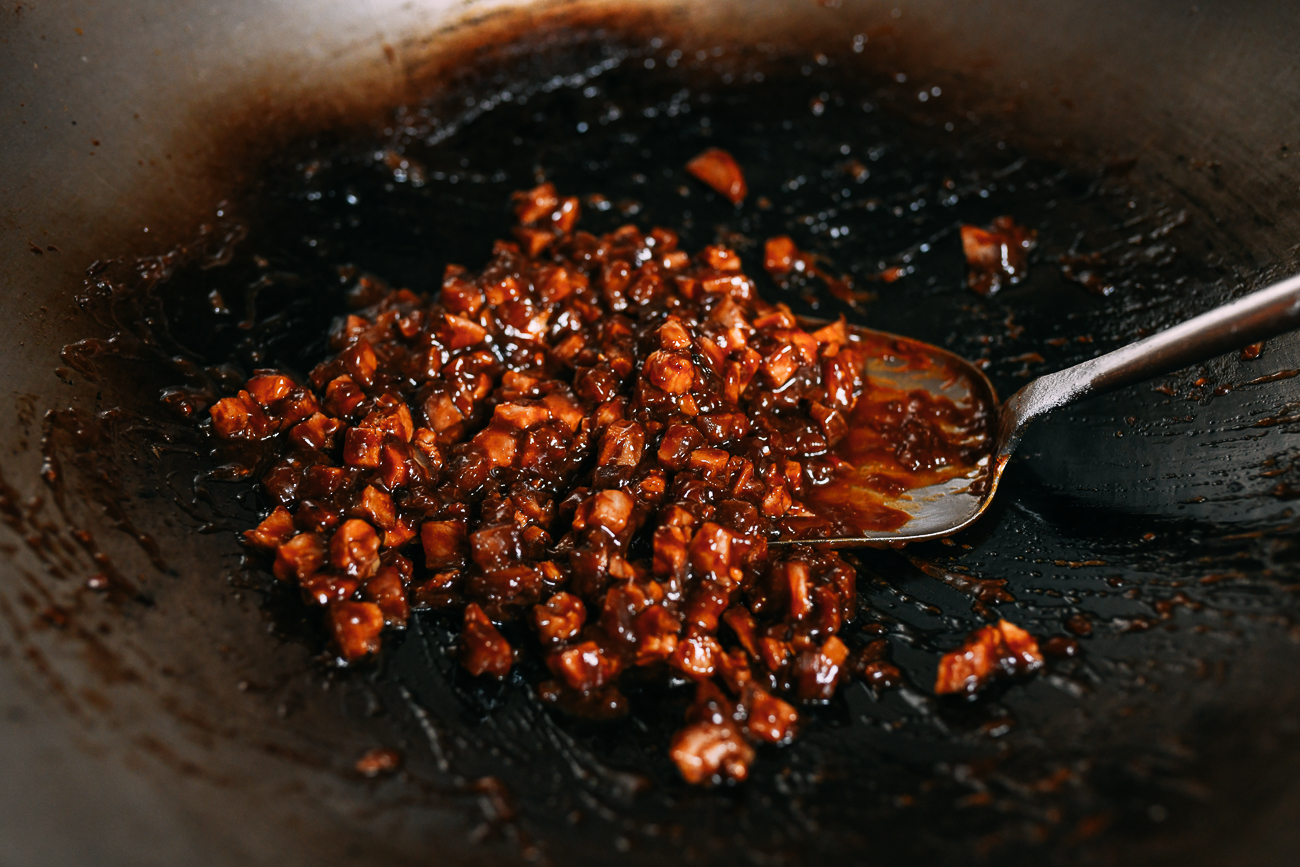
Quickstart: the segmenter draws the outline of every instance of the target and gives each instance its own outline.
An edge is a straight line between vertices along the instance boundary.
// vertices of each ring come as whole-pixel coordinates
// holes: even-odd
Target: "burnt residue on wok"
[[[488,685],[459,670],[448,622],[420,614],[374,664],[334,671],[305,609],[240,553],[235,532],[254,524],[259,505],[246,468],[209,468],[204,437],[175,411],[184,387],[216,397],[258,366],[305,372],[322,356],[329,322],[356,300],[361,275],[433,292],[448,261],[478,267],[508,226],[508,194],[544,178],[585,199],[590,231],[629,222],[675,226],[688,250],[722,239],[759,275],[763,239],[786,233],[864,291],[853,304],[824,296],[818,283],[761,289],[799,311],[839,314],[982,359],[999,393],[1171,323],[1236,291],[1234,254],[1174,185],[1137,187],[1121,164],[1101,173],[1023,151],[995,119],[968,111],[962,83],[882,70],[871,39],[848,33],[837,44],[749,48],[575,31],[545,51],[516,53],[428,99],[394,111],[383,128],[365,134],[318,132],[288,143],[215,213],[202,238],[169,256],[92,267],[85,304],[113,336],[68,346],[63,375],[103,386],[99,407],[47,415],[44,441],[51,492],[72,522],[87,491],[175,577],[118,574],[107,557],[68,618],[102,620],[101,606],[178,633],[187,584],[255,600],[282,646],[256,641],[252,605],[230,611],[231,645],[192,651],[243,654],[247,678],[220,697],[273,709],[282,722],[271,736],[200,709],[215,738],[266,742],[301,764],[345,768],[345,786],[373,786],[374,810],[418,829],[421,809],[465,808],[470,835],[509,844],[483,853],[572,864],[673,857],[700,863],[807,863],[818,859],[1125,863],[1202,858],[1270,803],[1296,763],[1295,613],[1292,419],[1279,384],[1249,382],[1296,366],[1285,341],[1251,361],[1224,360],[1145,389],[1094,401],[1039,426],[1007,473],[1002,498],[980,524],[947,542],[856,554],[862,611],[855,628],[885,637],[906,681],[894,690],[855,684],[809,718],[796,744],[766,751],[748,784],[708,791],[685,787],[662,752],[690,694],[634,693],[628,719],[600,723],[567,718],[538,702],[529,670]],[[1058,653],[1042,676],[999,686],[973,701],[934,698],[929,689],[939,654],[999,614],[1054,642]],[[966,290],[958,228],[1007,214],[1039,233],[1028,279],[985,300]],[[751,199],[740,209],[691,181],[684,163],[707,145],[725,146],[745,166]],[[41,542],[41,520],[10,496],[5,517],[73,584],[85,579],[55,542]],[[403,771],[379,785],[355,780],[351,764],[372,746],[398,749]],[[220,559],[200,565],[178,552],[198,533]],[[399,863],[418,857],[410,841],[383,853]],[[1222,469],[1201,470],[1201,456],[1222,454]],[[890,284],[869,279],[890,267],[904,272]],[[343,698],[330,706],[310,697],[324,688]],[[37,603],[47,620],[63,617],[53,604]]]

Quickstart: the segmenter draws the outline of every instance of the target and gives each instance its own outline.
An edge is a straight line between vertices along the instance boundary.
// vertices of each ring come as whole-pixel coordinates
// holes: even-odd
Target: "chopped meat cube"
[[[430,427],[434,433],[439,434],[450,430],[465,420],[465,414],[458,408],[450,395],[444,392],[438,392],[427,399],[423,405],[423,411]]]
[[[275,510],[254,529],[244,532],[245,539],[250,545],[267,550],[273,551],[295,535],[295,530],[293,518],[288,509],[283,506],[277,506]]]
[[[423,524],[421,528],[421,539],[425,554],[427,567],[432,570],[439,570],[459,565],[468,550],[466,524],[461,521],[430,521]]]
[[[413,522],[405,518],[398,518],[393,527],[384,531],[383,546],[387,548],[400,548],[417,536],[418,531]]]
[[[350,600],[360,586],[360,582],[355,579],[326,573],[319,572],[301,580],[300,587],[303,598],[310,604],[314,604],[324,607],[331,603]]]
[[[982,627],[971,634],[959,649],[944,655],[940,661],[935,688],[937,694],[975,693],[997,676],[1013,676],[1036,671],[1044,665],[1044,659],[1036,640],[1024,630],[1005,620],[1001,620],[995,625]]]
[[[405,626],[409,616],[409,608],[405,587],[400,574],[395,567],[388,566],[382,568],[365,583],[363,593],[366,600],[375,603],[383,613],[386,626]]]
[[[272,404],[288,396],[294,387],[293,381],[283,375],[273,374],[254,375],[247,383],[246,389],[263,408],[270,408]]]
[[[462,315],[473,315],[481,308],[485,301],[484,294],[476,284],[464,278],[466,271],[461,265],[447,265],[444,273],[441,296],[444,306],[454,313]]]
[[[508,430],[494,426],[490,426],[475,436],[474,443],[480,447],[492,467],[508,467],[514,464],[518,449],[518,441],[515,434]]]
[[[763,369],[773,387],[778,388],[786,383],[799,367],[799,354],[795,347],[787,345],[782,347],[764,360]]]
[[[701,448],[692,451],[687,462],[689,468],[699,471],[707,477],[725,469],[731,456],[728,452],[722,449],[710,448]]]
[[[247,428],[249,420],[249,412],[246,404],[241,399],[228,397],[218,401],[211,407],[210,412],[215,428],[220,435],[227,438],[234,438]]]
[[[658,331],[661,346],[665,349],[679,351],[689,351],[692,346],[692,335],[680,318],[675,316],[668,316]]]
[[[685,424],[673,424],[668,427],[660,444],[657,455],[659,461],[672,469],[681,469],[685,467],[694,451],[704,444],[704,440],[698,429],[693,426]]]
[[[409,407],[403,402],[391,402],[389,397],[385,396],[378,407],[369,413],[360,423],[360,427],[373,429],[386,436],[408,443],[413,439],[415,428]]]
[[[518,560],[520,556],[520,536],[518,528],[512,524],[505,524],[482,528],[469,536],[472,557],[476,565],[485,571],[504,567]]]
[[[688,356],[678,352],[666,350],[660,350],[651,354],[645,361],[644,372],[648,380],[657,387],[670,394],[680,395],[685,393],[690,389],[695,377],[695,368]]]
[[[673,576],[684,579],[689,560],[689,546],[692,535],[688,528],[662,525],[655,530],[653,545],[654,551],[653,567],[655,574],[666,577]]]
[[[392,497],[388,493],[380,491],[373,486],[367,486],[361,493],[360,501],[356,510],[373,525],[385,530],[391,529],[396,524],[396,511]]]
[[[276,426],[247,391],[242,391],[235,397],[224,398],[213,405],[209,411],[215,429],[219,435],[227,439],[262,440],[274,432]]]
[[[730,722],[720,723],[708,721],[691,724],[677,733],[670,748],[670,754],[687,783],[702,784],[719,777],[740,781],[746,780],[756,752],[744,739],[737,726]]]
[[[560,204],[560,199],[553,183],[546,182],[528,191],[515,194],[515,209],[516,217],[522,225],[527,226],[535,224],[549,217]]]
[[[280,400],[274,407],[274,412],[278,417],[278,429],[284,429],[291,428],[300,421],[318,413],[320,406],[318,401],[312,392],[296,387],[288,396]]]
[[[446,314],[445,319],[446,324],[445,331],[446,343],[449,349],[456,350],[477,345],[485,339],[487,333],[485,328],[476,322],[453,314]]]
[[[547,395],[543,400],[554,417],[562,422],[572,431],[577,431],[585,414],[581,407],[570,397],[558,392]]]
[[[587,641],[553,654],[547,658],[548,665],[553,673],[575,690],[586,692],[599,688],[612,681],[621,668],[617,658],[608,654],[595,641]]]
[[[716,669],[717,659],[721,652],[721,645],[710,635],[693,631],[678,642],[671,660],[673,665],[688,676],[697,679],[704,679],[712,676]]]
[[[290,432],[291,437],[302,447],[323,450],[329,448],[332,444],[334,435],[341,427],[341,423],[318,412],[294,426]]]
[[[346,371],[353,381],[365,388],[373,385],[374,377],[378,363],[373,347],[365,338],[361,338],[341,353],[340,358]]]
[[[710,267],[720,271],[739,271],[742,266],[739,256],[732,250],[724,246],[715,245],[706,247],[700,255]]]
[[[494,411],[494,419],[499,421],[505,426],[518,431],[525,430],[536,426],[550,419],[551,411],[544,403],[524,402],[499,404]]]
[[[811,576],[811,570],[807,563],[800,561],[791,561],[784,565],[785,575],[789,590],[789,609],[791,617],[797,621],[803,619],[812,613],[813,607],[810,584]]]
[[[585,529],[589,526],[600,527],[613,534],[620,534],[627,526],[636,502],[631,495],[619,490],[603,490],[583,504],[574,520],[575,529]]]
[[[749,734],[758,740],[773,743],[787,743],[792,740],[799,717],[794,707],[757,686],[751,685],[747,689],[745,702],[748,707],[746,726]]]
[[[961,227],[962,246],[969,267],[968,286],[980,295],[987,296],[994,294],[1006,285],[1013,285],[1021,281],[1027,273],[1028,254],[1036,245],[1036,232],[1017,225],[1010,217],[1004,216],[995,219],[988,229],[967,225]]]
[[[364,401],[365,395],[350,376],[342,375],[333,380],[327,385],[325,395],[325,407],[331,415],[341,417],[350,417],[355,409]]]
[[[678,643],[678,634],[682,628],[679,619],[661,604],[655,604],[650,606],[637,615],[634,622],[634,633],[637,640],[636,664],[643,665],[667,660],[675,653]]]
[[[358,602],[343,601],[332,603],[328,609],[328,618],[333,638],[341,657],[348,662],[354,662],[366,656],[377,652],[380,648],[380,634],[384,625],[384,616],[379,606],[370,602]]]
[[[703,415],[698,418],[697,423],[711,444],[717,446],[738,440],[746,435],[750,429],[749,419],[744,414],[733,412]]]
[[[330,564],[348,576],[364,579],[374,574],[379,566],[378,552],[380,544],[380,540],[374,528],[364,520],[353,519],[345,522],[335,531],[330,543]]]
[[[719,148],[709,148],[688,162],[687,167],[688,172],[725,197],[734,204],[739,205],[747,195],[747,186],[741,168],[730,153]]]
[[[770,273],[777,275],[784,275],[797,268],[803,270],[802,254],[789,236],[780,236],[767,239],[764,248],[764,268]]]
[[[705,576],[726,587],[737,582],[734,573],[739,564],[739,558],[749,548],[743,537],[717,524],[709,522],[703,525],[693,538],[690,551],[692,569],[699,575]]]
[[[384,435],[381,432],[371,428],[353,427],[346,431],[343,455],[343,461],[347,466],[370,469],[379,468]]]
[[[533,610],[534,621],[539,635],[543,640],[552,643],[569,640],[577,636],[585,623],[586,615],[585,607],[580,598],[567,592],[555,593],[544,605],[536,605]]]
[[[790,509],[793,501],[788,490],[782,482],[778,481],[771,484],[762,501],[762,509],[764,514],[771,518],[781,517]]]
[[[598,454],[598,463],[602,465],[612,464],[633,467],[637,466],[640,462],[645,443],[645,433],[642,424],[629,421],[619,421],[611,424],[602,436]]]
[[[511,646],[477,604],[471,603],[466,606],[462,636],[462,665],[475,676],[486,674],[501,680],[508,674],[513,663],[513,652]]]
[[[830,700],[844,671],[844,664],[848,657],[848,649],[837,636],[832,635],[825,641],[820,649],[814,648],[802,651],[795,660],[795,671],[797,682],[797,695],[804,700]]]
[[[276,577],[282,580],[296,579],[300,581],[312,575],[325,564],[328,554],[328,550],[323,539],[317,533],[304,533],[296,536],[278,547],[273,571]]]
[[[513,229],[515,237],[519,240],[527,255],[534,258],[538,256],[556,240],[556,236],[551,232],[544,230],[520,226]]]

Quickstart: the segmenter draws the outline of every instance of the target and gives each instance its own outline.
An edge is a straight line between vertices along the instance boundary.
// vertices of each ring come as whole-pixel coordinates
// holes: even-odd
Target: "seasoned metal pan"
[[[872,222],[925,196],[877,170],[881,209],[854,215],[853,247],[803,227],[843,268],[911,254],[914,272],[854,312],[873,324],[988,358],[994,385],[1009,394],[1023,369],[1068,364],[1294,270],[1297,229],[1295,12],[1272,4],[1076,3],[857,3],[417,4],[12,4],[0,22],[0,302],[9,337],[0,348],[9,409],[0,422],[4,567],[0,579],[0,864],[475,863],[652,861],[846,863],[1286,863],[1295,846],[1299,646],[1295,639],[1296,341],[1274,341],[1255,361],[1228,357],[1160,384],[1087,403],[1039,427],[1009,471],[998,510],[952,544],[860,556],[869,618],[884,624],[907,685],[876,695],[860,685],[812,717],[796,745],[763,755],[752,785],[716,791],[687,789],[661,754],[678,707],[670,700],[642,708],[641,723],[579,723],[540,707],[523,681],[487,690],[456,671],[442,624],[424,617],[377,666],[340,672],[320,662],[314,630],[243,567],[233,530],[250,505],[232,485],[195,501],[183,432],[157,422],[175,332],[139,323],[228,272],[250,254],[248,212],[279,149],[346,140],[346,130],[391,125],[390,107],[441,92],[441,106],[575,74],[616,55],[606,86],[657,94],[673,49],[742,71],[752,57],[796,57],[791,75],[816,80],[828,124],[840,116],[834,93],[862,94],[934,172],[956,159],[944,123],[969,133],[979,177],[953,179],[1044,228],[1031,280],[985,303],[960,289],[960,261],[939,235],[923,256],[903,223]],[[996,611],[1049,635],[1086,612],[1093,632],[1039,680],[1010,685],[971,704],[937,703],[926,689],[939,649]],[[425,253],[388,250],[392,280],[409,280],[488,237],[502,219],[489,201]],[[1103,250],[1116,291],[1102,297],[1061,276],[1059,257]],[[780,213],[745,226],[698,204],[692,242],[782,227]],[[401,750],[404,770],[372,781],[355,772],[355,759],[376,746]],[[680,218],[684,206],[673,189],[641,194],[644,218]],[[492,117],[428,147],[428,159],[470,147]],[[572,184],[588,183],[553,134],[550,167]],[[437,206],[474,198],[433,182],[417,194]],[[868,146],[860,103],[844,137],[855,157]],[[753,187],[789,181],[774,168]],[[635,183],[621,167],[611,193]]]

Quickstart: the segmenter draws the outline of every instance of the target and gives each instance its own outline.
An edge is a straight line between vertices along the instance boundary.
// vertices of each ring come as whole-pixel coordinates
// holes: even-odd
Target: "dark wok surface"
[[[465,114],[448,103],[612,61],[601,75],[529,96],[543,120],[502,104],[428,146],[431,128],[387,138],[424,163],[426,183],[416,188],[343,138],[316,136],[322,167],[305,181],[296,156],[263,170],[264,183],[209,218],[211,230],[178,261],[121,262],[96,275],[88,330],[135,335],[110,347],[86,343],[63,359],[77,399],[27,401],[27,448],[53,457],[58,483],[34,490],[14,471],[4,506],[17,565],[3,603],[9,677],[20,679],[4,718],[24,748],[7,752],[18,790],[89,827],[80,852],[146,852],[151,863],[172,863],[203,850],[217,863],[281,850],[292,859],[347,863],[548,858],[557,863],[676,857],[703,862],[926,862],[1217,863],[1232,851],[1261,864],[1285,841],[1297,711],[1291,443],[1293,379],[1245,384],[1298,366],[1294,340],[1275,341],[1256,362],[1230,359],[1066,412],[1039,425],[1009,472],[995,513],[951,544],[861,554],[865,620],[884,624],[911,685],[876,697],[859,684],[813,717],[795,746],[762,754],[753,784],[724,791],[690,790],[676,781],[662,748],[685,697],[641,695],[636,722],[597,725],[567,720],[539,707],[523,679],[487,689],[457,671],[443,623],[423,617],[375,668],[337,673],[321,663],[314,627],[241,562],[232,531],[250,520],[255,502],[236,485],[193,485],[192,436],[140,398],[177,379],[163,360],[186,348],[203,360],[253,363],[252,348],[301,371],[315,350],[291,324],[328,319],[344,300],[332,267],[346,261],[418,290],[430,288],[448,259],[475,265],[504,227],[506,194],[531,182],[535,162],[563,188],[639,202],[637,213],[588,213],[587,226],[627,219],[684,224],[688,249],[730,232],[759,240],[784,230],[860,277],[910,254],[915,271],[857,311],[864,321],[988,358],[995,387],[1008,394],[1031,373],[1068,364],[1184,317],[1265,279],[1245,229],[1224,233],[1197,185],[1210,166],[1153,178],[1137,164],[1019,138],[961,77],[940,73],[855,79],[851,41],[786,62],[729,48],[694,74],[663,71],[677,42],[632,37],[612,55],[575,34],[569,46],[511,61],[500,80],[469,78],[433,112],[442,122]],[[988,607],[1045,636],[1076,610],[1091,614],[1095,629],[1080,657],[1055,663],[1049,676],[999,689],[970,705],[935,702],[927,693],[937,655],[988,615],[954,585],[966,576],[1000,581],[1014,599]],[[952,226],[1009,212],[1041,231],[1040,257],[1027,283],[984,303],[964,290]],[[731,148],[748,168],[753,196],[769,190],[774,208],[738,215],[699,194],[679,196],[680,163],[707,140]],[[1054,258],[1072,248],[1104,254],[1117,292],[1102,299],[1061,278]],[[0,825],[18,863],[49,863],[51,825]],[[371,783],[349,771],[362,751],[378,744],[402,749],[406,772]],[[294,265],[260,290],[251,344],[237,293],[260,274],[253,254]],[[405,210],[427,224],[425,245],[391,230]],[[89,773],[60,808],[67,785],[107,756],[113,779]],[[836,166],[860,158],[873,176],[859,186]],[[108,594],[78,589],[93,570],[109,577]],[[206,301],[217,286],[234,312],[223,319]],[[66,529],[107,524],[86,544]],[[347,194],[383,208],[354,213]],[[583,119],[593,132],[583,141],[570,132]],[[41,423],[43,409],[74,407]]]

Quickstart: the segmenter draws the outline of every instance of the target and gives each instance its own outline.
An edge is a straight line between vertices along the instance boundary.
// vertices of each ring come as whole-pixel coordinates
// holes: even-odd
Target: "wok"
[[[1274,340],[1254,362],[1228,356],[1164,383],[1094,400],[1040,424],[1006,474],[1004,502],[954,543],[860,556],[864,598],[881,616],[908,685],[876,695],[859,683],[812,717],[796,745],[764,754],[751,784],[717,790],[687,789],[661,755],[676,707],[670,702],[630,723],[584,724],[540,708],[523,681],[486,689],[457,672],[444,625],[423,617],[377,666],[339,672],[322,663],[313,630],[244,566],[233,530],[254,504],[229,492],[195,499],[184,439],[155,424],[168,344],[141,345],[138,318],[164,311],[173,274],[211,273],[239,249],[241,228],[216,203],[250,188],[280,147],[391,122],[390,108],[439,92],[449,101],[575,73],[573,60],[619,44],[623,68],[659,57],[622,82],[654,81],[674,46],[746,58],[745,45],[787,47],[814,76],[845,69],[872,81],[878,110],[936,136],[944,117],[980,127],[973,137],[1071,177],[1061,201],[1098,202],[1081,251],[1110,231],[1118,290],[1102,299],[1060,279],[1052,249],[1027,283],[985,303],[963,293],[954,261],[935,265],[948,282],[903,281],[860,311],[873,325],[988,357],[995,386],[1010,394],[1035,351],[1061,367],[1187,317],[1296,268],[1299,94],[1294,53],[1300,13],[1279,4],[1015,2],[450,3],[10,3],[0,17],[0,303],[9,339],[0,347],[9,411],[0,416],[0,552],[0,865],[608,862],[803,863],[832,858],[849,863],[1290,863],[1300,825],[1296,600],[1297,341]],[[1093,635],[1041,679],[1004,687],[972,703],[937,704],[926,689],[938,654],[995,611],[1048,635],[1073,613],[1088,613]],[[356,758],[376,746],[400,750],[403,770],[374,780],[355,772]],[[1020,183],[1013,162],[981,182]]]

